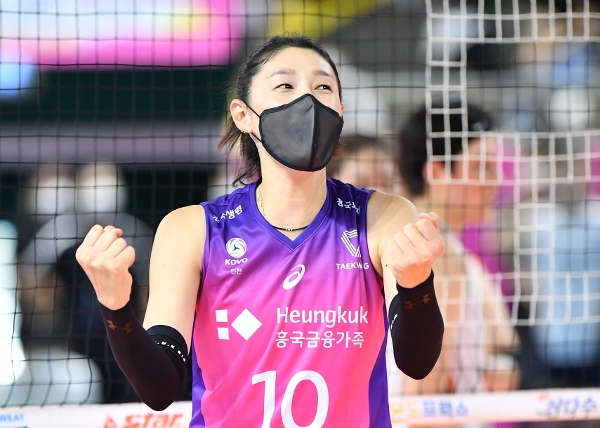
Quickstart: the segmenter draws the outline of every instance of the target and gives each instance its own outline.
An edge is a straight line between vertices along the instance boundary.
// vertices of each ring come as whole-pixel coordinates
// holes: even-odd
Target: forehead
[[[333,77],[335,72],[325,58],[311,49],[292,47],[287,47],[282,50],[269,59],[262,67],[258,75],[264,78],[268,78],[274,73],[281,70],[287,70],[294,72],[308,71],[312,73],[314,71],[324,71]]]

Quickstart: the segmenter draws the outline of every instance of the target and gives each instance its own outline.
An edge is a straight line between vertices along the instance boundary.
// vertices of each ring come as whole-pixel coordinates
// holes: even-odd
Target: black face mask
[[[253,134],[263,145],[266,150],[271,156],[284,165],[295,170],[304,171],[317,171],[323,169],[329,162],[338,144],[343,124],[343,119],[337,112],[321,103],[311,94],[306,94],[287,104],[264,110],[260,116],[250,107],[253,112],[260,118],[259,128],[262,139]]]

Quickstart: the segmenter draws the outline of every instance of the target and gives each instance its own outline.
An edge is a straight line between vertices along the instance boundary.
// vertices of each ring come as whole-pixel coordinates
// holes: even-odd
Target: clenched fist
[[[399,285],[406,288],[412,288],[422,283],[430,276],[433,263],[444,252],[445,247],[440,227],[440,217],[435,213],[419,213],[420,219],[414,223],[407,223],[401,232],[397,233],[389,243],[387,248],[390,258],[391,270]]]
[[[122,237],[123,231],[113,226],[105,226],[95,225],[90,230],[76,252],[76,258],[82,267],[92,283],[100,303],[110,309],[116,310],[125,306],[130,299],[132,284],[132,277],[128,269],[133,263],[135,259],[135,251],[133,247],[127,245],[126,241]]]

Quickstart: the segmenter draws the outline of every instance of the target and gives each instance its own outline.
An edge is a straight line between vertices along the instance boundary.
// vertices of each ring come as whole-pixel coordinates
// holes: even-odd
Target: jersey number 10
[[[324,378],[318,373],[314,371],[302,371],[295,374],[290,380],[286,388],[281,405],[282,420],[285,428],[321,428],[326,420],[329,404],[329,395],[327,385]],[[296,388],[300,382],[305,380],[310,381],[315,385],[317,393],[317,409],[315,417],[311,424],[305,427],[299,426],[295,421],[292,414],[292,401]],[[268,371],[252,376],[252,385],[265,381],[264,408],[264,413],[263,422],[261,428],[270,428],[272,419],[275,409],[276,371]]]

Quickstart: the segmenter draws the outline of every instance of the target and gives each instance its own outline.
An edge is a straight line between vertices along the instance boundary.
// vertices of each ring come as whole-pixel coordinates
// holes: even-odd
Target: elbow
[[[156,411],[162,411],[168,408],[172,403],[173,402],[145,402],[145,404],[153,410]]]
[[[426,371],[415,371],[413,372],[402,370],[407,376],[415,380],[421,380],[425,378],[431,371],[432,370]]]
[[[431,372],[435,364],[435,363],[425,367],[416,367],[414,368],[410,367],[401,369],[404,374],[415,380],[421,380],[428,376]]]
[[[168,399],[164,398],[156,399],[156,397],[149,397],[151,398],[142,399],[143,402],[154,411],[162,411],[168,408],[175,400],[176,399]]]
[[[405,366],[401,368],[399,367],[400,370],[409,377],[415,380],[421,380],[425,378],[432,370],[435,364],[435,362],[432,364],[423,364],[411,366]]]
[[[441,343],[436,352],[429,352],[425,355],[418,357],[411,361],[403,361],[396,358],[396,363],[399,369],[405,374],[411,378],[417,380],[422,380],[433,370],[441,352]]]
[[[169,387],[165,388],[161,391],[152,391],[151,394],[148,390],[145,394],[140,394],[137,390],[136,392],[140,399],[149,407],[155,411],[162,411],[166,409],[181,396],[182,385],[170,385]]]

